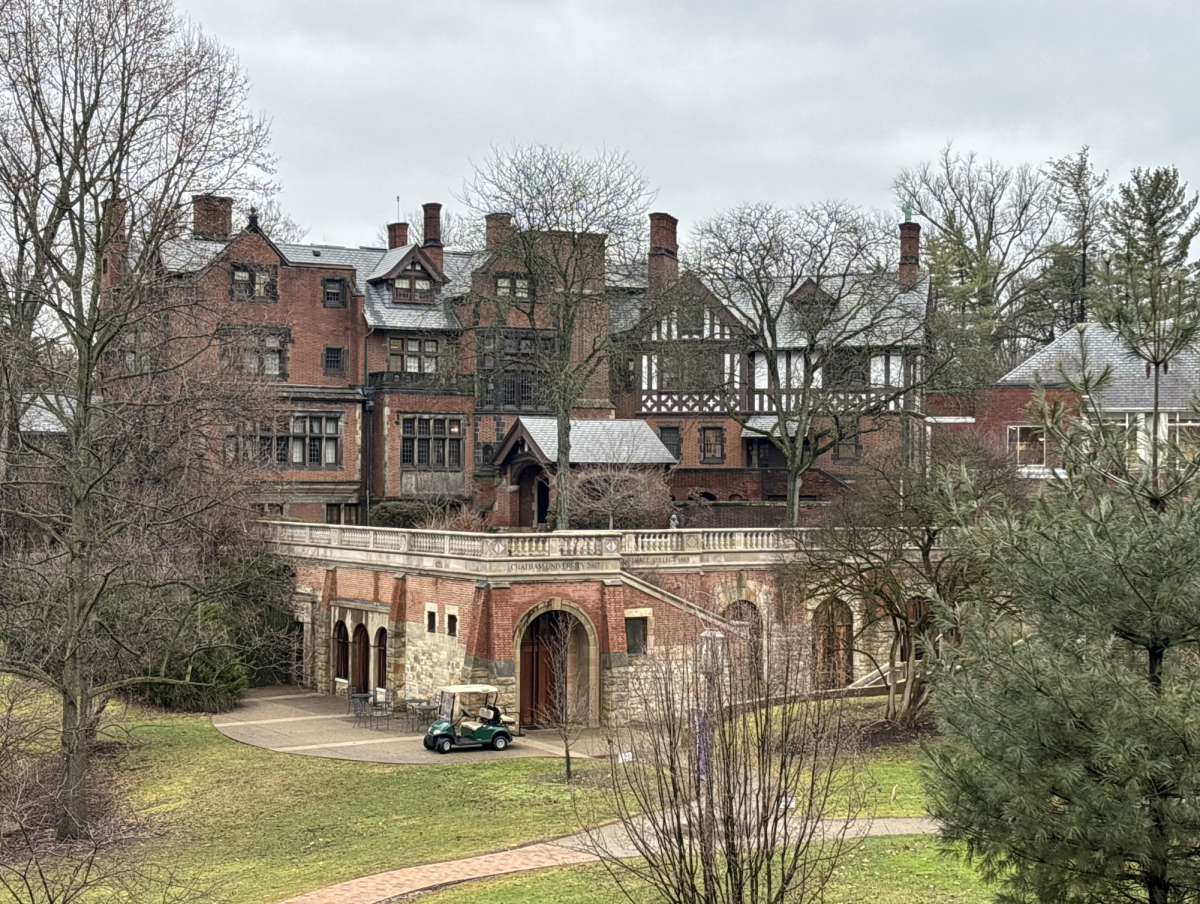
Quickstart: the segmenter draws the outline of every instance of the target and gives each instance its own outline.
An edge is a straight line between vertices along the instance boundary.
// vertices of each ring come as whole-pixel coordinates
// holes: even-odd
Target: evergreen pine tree
[[[1160,407],[1159,384],[1172,365],[1197,342],[1200,305],[1197,284],[1178,253],[1192,237],[1192,206],[1171,170],[1140,172],[1120,190],[1112,225],[1120,240],[1094,302],[1098,327],[1111,331],[1128,354],[1145,362],[1153,403],[1138,419],[1112,418],[1102,404],[1113,371],[1092,366],[1081,338],[1079,366],[1062,375],[1078,400],[1074,404],[1039,393],[1031,409],[1063,466],[1030,510],[976,518],[963,510],[959,552],[977,561],[986,577],[948,618],[961,643],[944,653],[934,692],[945,741],[932,749],[926,778],[945,839],[964,843],[969,857],[1002,886],[1001,900],[1026,902],[1193,901],[1200,893],[1200,565],[1199,459],[1187,433],[1168,421]]]

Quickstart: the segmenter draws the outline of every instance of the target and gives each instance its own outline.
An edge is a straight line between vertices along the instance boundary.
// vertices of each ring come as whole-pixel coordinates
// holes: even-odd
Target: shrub
[[[440,513],[440,509],[420,501],[405,500],[403,501],[390,501],[378,503],[371,508],[370,517],[371,526],[380,527],[412,529]]]

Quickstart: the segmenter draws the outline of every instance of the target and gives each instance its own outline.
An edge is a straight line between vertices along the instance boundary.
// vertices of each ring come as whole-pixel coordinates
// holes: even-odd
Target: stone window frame
[[[344,376],[346,372],[346,348],[342,346],[324,346],[322,353],[322,363],[324,376]],[[331,353],[336,353],[336,356],[331,356]]]
[[[726,430],[724,425],[716,424],[701,424],[698,428],[698,456],[700,464],[722,464],[726,461],[727,453]],[[720,452],[719,456],[706,455],[706,447],[710,444],[706,443],[706,434],[711,431],[719,431],[720,437]]]
[[[465,470],[464,447],[469,416],[456,412],[432,413],[415,413],[403,412],[397,414],[396,421],[400,428],[401,450],[401,467],[410,470],[421,470],[459,472]]]
[[[425,629],[427,634],[436,634],[440,633],[440,621],[437,603],[425,603]],[[429,631],[430,619],[430,615],[432,615],[433,630]]]
[[[667,422],[657,424],[657,430],[660,441],[676,459],[676,461],[681,461],[683,453],[684,432],[683,425],[677,422]],[[669,443],[663,438],[662,433],[663,429],[675,430],[677,433],[674,443]]]
[[[322,282],[322,301],[323,307],[328,308],[345,309],[348,305],[347,280],[340,278],[324,278]]]
[[[645,636],[646,648],[646,654],[626,654],[637,656],[649,654],[655,648],[654,637],[655,621],[654,610],[649,607],[642,608],[624,608],[624,620],[635,619],[646,619],[646,632]]]
[[[459,638],[461,631],[461,620],[458,607],[446,605],[445,610],[444,622],[445,626],[445,634],[449,637]],[[456,630],[451,631],[451,619],[454,619],[454,629]]]
[[[278,265],[268,265],[245,262],[238,262],[231,265],[230,276],[230,297],[235,300],[256,303],[277,303],[279,299],[278,284]]]

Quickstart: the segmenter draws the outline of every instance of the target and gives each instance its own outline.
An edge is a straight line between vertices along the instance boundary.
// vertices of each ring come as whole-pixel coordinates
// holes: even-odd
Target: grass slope
[[[206,885],[221,886],[222,896],[236,904],[265,904],[311,889],[377,872],[501,849],[569,833],[573,810],[558,761],[519,758],[472,765],[392,766],[281,754],[239,744],[217,733],[205,717],[172,717],[134,724],[133,737],[141,744],[119,764],[123,795],[133,816],[146,822],[152,835],[141,851],[188,876],[202,876]]]
[[[571,833],[574,811],[559,761],[523,758],[432,766],[392,766],[283,754],[242,745],[219,735],[203,715],[144,718],[129,725],[136,746],[108,770],[132,816],[147,825],[149,836],[140,849],[150,857],[220,890],[230,904],[269,904],[301,892],[382,871],[484,853]],[[924,815],[923,797],[916,773],[916,743],[871,750],[868,776],[879,816]],[[529,882],[550,881],[527,876]]]

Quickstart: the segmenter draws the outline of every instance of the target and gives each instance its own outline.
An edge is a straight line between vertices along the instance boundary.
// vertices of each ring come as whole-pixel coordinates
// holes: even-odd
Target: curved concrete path
[[[378,730],[355,726],[344,699],[316,693],[294,686],[252,688],[231,712],[213,716],[212,723],[219,732],[239,742],[280,752],[339,759],[396,764],[442,764],[519,757],[561,757],[561,748],[555,746],[553,736],[536,737],[537,733],[526,733],[501,753],[481,748],[456,750],[445,756],[426,750],[422,742],[423,732],[403,732],[399,720],[393,720],[390,728]],[[580,745],[579,755],[585,758],[585,745]]]

